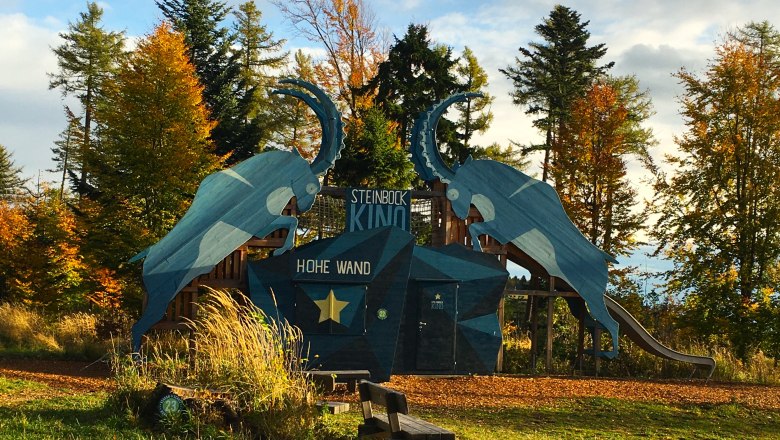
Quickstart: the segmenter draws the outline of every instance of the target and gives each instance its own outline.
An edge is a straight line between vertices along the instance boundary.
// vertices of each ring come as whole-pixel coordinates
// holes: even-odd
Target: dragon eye
[[[318,189],[316,184],[314,183],[308,183],[306,187],[306,192],[311,195],[312,195],[316,194]]]
[[[456,189],[448,189],[446,195],[449,200],[454,200],[458,199],[459,195],[459,191]]]

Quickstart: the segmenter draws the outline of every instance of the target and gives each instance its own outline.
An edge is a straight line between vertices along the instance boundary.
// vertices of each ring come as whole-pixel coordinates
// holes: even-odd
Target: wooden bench
[[[370,372],[367,370],[341,370],[325,371],[311,370],[306,372],[312,379],[314,383],[320,387],[323,391],[328,393],[334,391],[336,383],[346,383],[347,389],[350,393],[354,393],[357,389],[357,381],[370,379]]]
[[[377,437],[386,437],[389,432],[390,439],[431,440],[455,440],[454,433],[425,421],[408,415],[408,405],[404,394],[388,388],[363,380],[358,385],[364,421],[358,428],[358,438]],[[373,413],[372,404],[385,407],[387,414]]]

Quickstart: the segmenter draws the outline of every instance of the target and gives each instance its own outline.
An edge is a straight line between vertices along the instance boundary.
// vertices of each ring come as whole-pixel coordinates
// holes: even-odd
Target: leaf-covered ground
[[[598,397],[673,404],[677,405],[696,404],[694,405],[733,403],[755,408],[780,410],[780,387],[745,384],[706,382],[701,380],[683,381],[656,381],[627,379],[499,376],[432,377],[418,376],[394,376],[386,386],[405,393],[410,405],[421,407],[480,408],[502,408],[520,406],[545,406],[554,405],[556,401],[581,398]]]
[[[421,376],[394,376],[386,386],[405,393],[410,404],[420,407],[483,408],[497,408],[519,406],[549,406],[559,400],[598,397],[673,404],[692,405],[734,403],[753,408],[780,410],[780,387],[747,384],[708,382],[701,380],[667,380],[661,381],[601,378],[541,377],[495,375],[447,377]],[[110,391],[112,384],[105,364],[63,361],[19,360],[0,360],[0,377],[5,378],[5,389],[0,388],[0,402],[12,397],[14,400],[49,396],[53,393],[92,392]],[[46,385],[26,387],[14,383],[19,380]],[[357,396],[338,395],[341,400],[357,401]],[[11,390],[15,388],[25,388],[24,392]]]
[[[16,359],[12,360],[0,360],[0,405],[12,404],[37,399],[71,395],[79,393],[93,393],[107,391],[112,388],[112,382],[108,377],[108,370],[104,364],[53,360],[27,360]]]

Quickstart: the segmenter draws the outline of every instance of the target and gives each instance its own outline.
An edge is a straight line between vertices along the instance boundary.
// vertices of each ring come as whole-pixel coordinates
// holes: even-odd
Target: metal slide
[[[681,353],[671,349],[658,342],[628,311],[615,301],[608,296],[604,295],[606,306],[612,316],[620,325],[620,330],[632,340],[636,344],[646,351],[656,356],[672,360],[690,363],[697,367],[707,367],[710,369],[707,378],[711,377],[716,365],[714,359],[710,357],[693,355]]]

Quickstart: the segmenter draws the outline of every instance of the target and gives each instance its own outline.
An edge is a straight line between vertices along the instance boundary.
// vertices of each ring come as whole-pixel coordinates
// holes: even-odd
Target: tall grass
[[[729,347],[719,346],[710,346],[697,342],[679,342],[671,348],[684,353],[713,357],[717,365],[710,380],[733,382],[739,382],[780,385],[780,369],[774,359],[767,356],[760,351],[755,352],[746,360],[739,359]],[[602,360],[599,374],[603,376],[663,379],[678,379],[692,377],[706,377],[709,371],[697,370],[690,364],[662,359],[645,351],[625,337],[621,337],[620,346],[620,354],[613,360]],[[544,373],[544,353],[542,346],[538,352],[536,372],[530,370],[531,342],[526,333],[512,323],[504,325],[504,373]],[[572,361],[576,351],[576,347],[568,335],[556,335],[553,354],[552,374],[570,374],[574,371]],[[586,368],[593,368],[593,359],[589,356],[585,356]]]
[[[127,371],[127,364],[117,369],[118,388],[127,395],[139,389],[147,388],[158,381],[195,388],[203,391],[204,399],[214,398],[225,399],[241,416],[244,430],[253,436],[278,439],[299,439],[314,438],[318,415],[315,409],[316,391],[302,371],[301,347],[302,335],[299,329],[286,323],[271,319],[255,306],[235,299],[226,291],[212,290],[198,302],[197,318],[190,322],[196,350],[188,354],[185,348],[185,337],[181,335],[165,341],[158,339],[149,339],[142,354],[143,363],[138,366],[136,375]]]
[[[0,346],[7,354],[11,351],[22,354],[33,355],[53,355],[57,357],[66,357],[88,359],[96,359],[106,353],[108,348],[107,341],[101,340],[98,336],[97,328],[99,319],[94,315],[83,313],[77,313],[60,316],[47,316],[32,308],[21,304],[1,303],[0,308]]]
[[[34,310],[20,304],[2,303],[0,307],[0,342],[6,347],[17,349],[38,349],[54,351],[58,351],[62,348],[52,334],[42,316]]]

